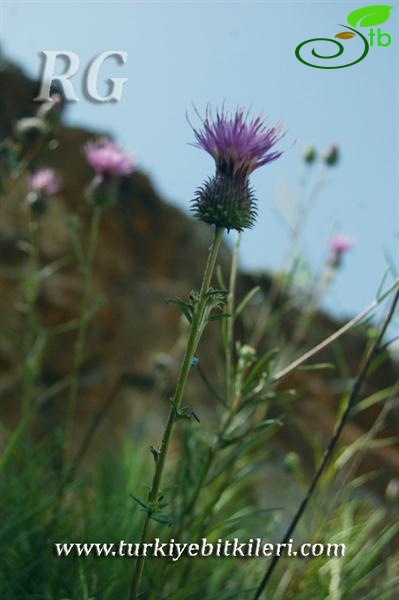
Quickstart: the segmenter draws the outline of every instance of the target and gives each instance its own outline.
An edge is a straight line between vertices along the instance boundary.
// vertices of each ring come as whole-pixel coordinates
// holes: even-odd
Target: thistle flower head
[[[106,138],[99,139],[101,140],[88,142],[84,147],[84,153],[87,161],[99,175],[106,176],[126,176],[132,173],[135,167],[133,159],[127,154],[114,142]]]
[[[217,171],[221,173],[227,171],[234,174],[239,173],[248,175],[258,168],[277,159],[282,155],[281,151],[273,150],[273,148],[283,135],[280,124],[271,127],[266,124],[261,116],[248,120],[248,114],[238,108],[233,116],[227,113],[223,109],[213,118],[209,108],[202,124],[202,130],[193,129],[196,140],[195,146],[208,152],[215,159]]]
[[[335,254],[341,254],[346,252],[352,249],[353,245],[353,240],[349,236],[341,234],[335,234],[330,240],[330,250]]]
[[[28,186],[31,192],[38,194],[45,195],[50,195],[54,194],[58,192],[60,188],[61,182],[55,173],[51,168],[41,168],[32,175],[30,177],[28,180]]]
[[[27,202],[30,208],[31,214],[33,218],[39,218],[45,213],[47,206],[49,197],[58,192],[61,186],[61,181],[51,168],[41,168],[32,174],[28,179],[27,183],[29,191],[27,198]]]
[[[201,130],[193,129],[196,140],[193,145],[208,152],[215,159],[216,171],[214,176],[206,181],[197,191],[191,207],[195,216],[206,223],[240,231],[254,224],[257,213],[255,196],[249,184],[249,175],[258,168],[277,159],[282,155],[281,151],[273,149],[282,136],[281,125],[269,127],[263,120],[261,116],[251,119],[241,108],[231,115],[222,110],[216,112],[215,119],[208,108]]]
[[[329,243],[330,249],[330,256],[328,260],[331,267],[335,269],[339,268],[342,264],[343,257],[346,253],[352,249],[353,245],[353,240],[348,236],[341,234],[336,234],[331,238]]]

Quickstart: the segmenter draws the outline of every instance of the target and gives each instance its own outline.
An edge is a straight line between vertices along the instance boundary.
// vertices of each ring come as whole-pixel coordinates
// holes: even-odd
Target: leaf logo
[[[338,69],[350,67],[362,61],[368,54],[370,47],[375,45],[379,47],[386,47],[391,44],[392,38],[390,34],[382,31],[379,27],[376,33],[372,27],[383,24],[389,19],[391,10],[394,6],[378,4],[359,8],[351,12],[347,17],[348,26],[338,22],[338,25],[345,30],[336,34],[334,38],[318,37],[306,40],[298,45],[295,50],[295,55],[298,60],[307,66],[319,69]],[[345,45],[340,41],[351,39],[358,36],[356,49],[360,49],[361,54],[356,60],[352,60],[346,64],[331,64],[330,59],[336,59],[343,54],[345,50]],[[323,53],[319,53],[317,48],[313,45],[319,42],[323,42],[325,47],[327,42],[331,51],[327,55],[322,47]],[[308,47],[311,58],[308,59],[303,52],[304,47]],[[359,28],[370,28],[369,32],[363,34]],[[318,59],[321,62],[315,63],[314,58]],[[311,49],[308,45],[312,45]],[[326,61],[324,65],[322,61]]]
[[[352,32],[346,31],[342,32],[341,32],[335,35],[335,38],[344,39],[350,39],[356,36],[356,34]]]
[[[348,23],[353,27],[371,27],[382,24],[388,20],[390,15],[390,11],[394,7],[386,5],[373,5],[357,9],[350,13],[347,18]]]

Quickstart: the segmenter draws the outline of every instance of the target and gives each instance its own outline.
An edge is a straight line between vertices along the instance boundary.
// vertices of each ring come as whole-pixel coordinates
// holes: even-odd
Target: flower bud
[[[249,362],[252,362],[256,357],[256,353],[255,349],[251,346],[247,345],[243,345],[240,349],[239,353],[240,357]]]
[[[317,157],[316,148],[312,145],[308,145],[305,149],[303,155],[303,159],[305,163],[310,165],[314,163]]]
[[[37,111],[36,115],[40,119],[47,122],[50,126],[54,126],[59,124],[63,108],[64,101],[60,93],[56,93],[51,96],[50,101],[43,102]]]
[[[331,267],[335,269],[339,268],[342,264],[342,260],[344,255],[353,248],[353,240],[348,236],[341,234],[335,234],[331,239],[329,243],[330,249],[330,256],[328,261]]]
[[[238,344],[238,349],[237,347],[238,355],[238,360],[237,371],[238,373],[242,372],[256,360],[256,353],[255,349],[248,345],[242,345]]]
[[[44,215],[47,209],[47,197],[42,193],[33,192],[29,192],[27,199],[28,204],[30,209],[31,215],[33,219],[39,218]]]
[[[293,475],[297,474],[300,470],[300,460],[298,454],[295,452],[289,452],[285,457],[283,462],[283,466],[285,470],[288,474]]]
[[[327,166],[334,166],[338,163],[339,159],[339,150],[338,146],[334,145],[331,145],[326,151],[323,156],[324,161]]]
[[[30,117],[26,118],[23,118],[17,121],[14,128],[16,137],[20,139],[28,142],[33,143],[46,134],[48,130],[47,126],[43,120],[39,118],[35,117]]]
[[[231,177],[221,174],[216,174],[213,178],[209,179],[202,187],[198,189],[192,202],[192,210],[196,218],[201,220],[206,223],[226,228],[227,230],[234,229],[241,232],[243,229],[253,227],[257,214],[256,203],[253,192],[246,177],[239,176]]]
[[[117,179],[113,177],[104,175],[96,174],[86,190],[86,196],[93,205],[100,206],[107,206],[113,204],[117,195]]]
[[[30,206],[32,216],[36,218],[43,215],[47,207],[47,201],[49,197],[55,194],[59,191],[61,184],[60,180],[52,169],[48,168],[41,168],[30,176],[28,180],[28,184],[29,192],[27,198],[28,203]]]

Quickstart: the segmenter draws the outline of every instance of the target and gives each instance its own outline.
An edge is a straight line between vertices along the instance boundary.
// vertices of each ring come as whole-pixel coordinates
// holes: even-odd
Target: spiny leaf
[[[179,420],[183,419],[191,421],[192,421],[193,419],[200,423],[200,421],[198,417],[192,409],[188,406],[184,406],[178,409],[175,408],[175,420]]]
[[[227,313],[222,313],[220,314],[209,316],[207,320],[210,321],[216,321],[224,319],[230,317],[231,315]]]
[[[158,503],[157,507],[155,507],[145,503],[131,493],[130,496],[141,508],[144,511],[151,517],[151,519],[160,523],[165,524],[172,525],[173,519],[168,515],[162,513],[159,509],[167,506],[167,503]]]
[[[151,516],[152,520],[153,520],[162,524],[166,524],[167,525],[172,526],[174,521],[172,517],[163,513],[153,513]]]
[[[206,293],[206,297],[219,296],[224,297],[228,294],[228,290],[224,289],[211,289]]]
[[[130,496],[142,509],[148,513],[151,513],[153,509],[147,504],[143,502],[138,498],[132,494],[130,494]]]
[[[177,297],[175,298],[166,298],[165,301],[168,304],[173,304],[178,305],[181,309],[188,322],[191,323],[193,314],[193,306]]]

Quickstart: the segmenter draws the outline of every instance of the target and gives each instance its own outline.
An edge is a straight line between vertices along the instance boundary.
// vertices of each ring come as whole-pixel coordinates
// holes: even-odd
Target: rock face
[[[166,297],[185,296],[192,289],[198,288],[211,234],[209,228],[191,219],[159,198],[147,176],[142,173],[135,173],[120,184],[117,204],[106,209],[101,223],[94,277],[93,302],[99,304],[89,326],[76,419],[76,435],[79,439],[117,381],[122,381],[120,392],[101,425],[103,435],[121,431],[143,436],[147,425],[152,436],[168,408],[169,384],[163,384],[160,402],[158,379],[159,369],[171,367],[170,384],[173,388],[174,359],[179,356],[184,332],[178,309],[165,303]],[[93,174],[82,158],[80,148],[95,133],[60,125],[54,133],[38,142],[25,143],[24,154],[30,158],[29,167],[52,166],[65,182],[40,223],[39,240],[39,259],[41,267],[52,268],[51,276],[43,278],[37,303],[39,320],[50,332],[35,393],[38,397],[70,373],[76,330],[62,326],[74,322],[79,312],[82,278],[72,240],[76,236],[86,248],[91,210],[84,198],[84,191]],[[29,271],[29,263],[24,248],[28,235],[25,174],[21,173],[9,186],[0,203],[0,328],[1,418],[12,428],[19,417],[20,374],[26,317],[23,312],[21,282]],[[300,372],[283,384],[298,389],[298,397],[290,409],[312,429],[327,437],[332,430],[339,398],[342,392],[339,375]],[[36,85],[11,63],[0,64],[0,129],[2,141],[12,135],[17,119],[32,116]],[[382,485],[392,475],[399,475],[399,453],[392,447],[367,453],[367,468],[380,468]],[[42,405],[38,423],[39,432],[57,426],[64,417],[65,393],[62,389]],[[200,351],[201,365],[213,375],[217,361],[218,333],[215,325],[205,336]],[[365,347],[363,336],[351,333],[342,340],[342,352],[348,358],[348,370],[354,374]],[[340,325],[325,315],[315,314],[305,346],[316,344]],[[365,432],[376,419],[379,409],[372,407],[347,428],[343,442],[352,441]],[[312,463],[306,443],[288,418],[280,439],[287,447],[299,450]],[[390,385],[395,379],[395,366],[388,360],[374,374],[364,393]],[[212,407],[203,384],[193,375],[188,392],[190,401],[212,414]],[[266,296],[270,292],[271,278],[241,274],[238,285],[239,295],[243,296],[256,282]],[[283,338],[287,344],[299,312],[292,307],[284,318]],[[389,421],[383,425],[382,436],[397,434],[398,416],[390,412]],[[224,248],[221,254],[221,270],[228,271],[229,249]],[[335,355],[328,349],[316,361],[335,361]],[[243,336],[244,323],[238,327],[238,337]]]

